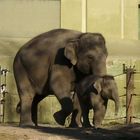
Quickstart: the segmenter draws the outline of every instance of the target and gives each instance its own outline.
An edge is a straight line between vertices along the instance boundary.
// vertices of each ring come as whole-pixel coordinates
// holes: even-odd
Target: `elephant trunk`
[[[94,75],[103,76],[107,74],[106,60],[105,62],[106,58],[107,57],[103,57],[103,60],[99,60],[101,61],[99,64],[99,62],[95,64],[92,65],[92,74]]]
[[[113,98],[115,105],[115,115],[118,115],[119,107],[119,103],[120,105],[119,100],[119,96],[118,95]]]
[[[119,101],[115,101],[115,115],[118,115],[119,107]]]

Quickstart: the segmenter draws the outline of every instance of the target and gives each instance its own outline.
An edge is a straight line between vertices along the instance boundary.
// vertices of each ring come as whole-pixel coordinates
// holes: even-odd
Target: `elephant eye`
[[[91,59],[95,58],[91,55],[86,56],[89,58],[87,59]]]

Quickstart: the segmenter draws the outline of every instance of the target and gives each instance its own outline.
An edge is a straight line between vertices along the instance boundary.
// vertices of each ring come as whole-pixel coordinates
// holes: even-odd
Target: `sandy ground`
[[[0,140],[140,140],[140,124],[135,124],[131,125],[127,125],[129,126],[123,125],[117,125],[112,127],[110,126],[105,126],[104,128],[96,130],[93,128],[68,128],[52,126],[44,125],[40,126],[37,128],[21,128],[16,125],[0,125]]]

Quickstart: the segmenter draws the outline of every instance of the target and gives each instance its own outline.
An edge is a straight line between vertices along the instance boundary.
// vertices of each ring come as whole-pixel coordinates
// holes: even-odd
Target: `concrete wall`
[[[86,1],[86,6],[85,4],[86,10],[86,23],[87,31],[94,32],[99,32],[103,33],[104,36],[108,38],[113,38],[134,39],[138,39],[138,1],[136,0],[110,0],[106,1],[98,0],[71,0],[73,1],[62,0],[61,3],[61,27],[68,28],[76,29],[78,30],[82,30],[82,19],[84,18],[82,15],[83,6],[84,2],[82,1]]]
[[[66,28],[73,29],[81,31],[82,21],[81,5],[82,6],[81,0],[61,0],[61,26],[62,28]]]
[[[120,1],[112,0],[105,1],[99,0],[88,0],[87,3],[87,31],[97,32],[101,32],[105,37],[118,38],[120,38],[121,34],[121,30],[120,11]]]
[[[124,0],[124,38],[127,39],[138,39],[138,1],[136,0]]]
[[[60,27],[60,1],[46,0],[48,1],[40,0],[21,0],[23,1],[17,0],[4,0],[0,1],[0,36],[6,37],[23,38],[28,37],[30,38],[35,36],[36,35],[49,30]]]

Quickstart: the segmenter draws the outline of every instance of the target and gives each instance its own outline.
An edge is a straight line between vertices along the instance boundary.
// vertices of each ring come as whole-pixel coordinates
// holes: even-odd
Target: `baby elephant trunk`
[[[119,107],[120,102],[119,104],[119,98],[118,94],[113,97],[113,98],[115,105],[115,115],[118,115]]]
[[[115,101],[115,115],[118,115],[119,107],[119,101]]]

